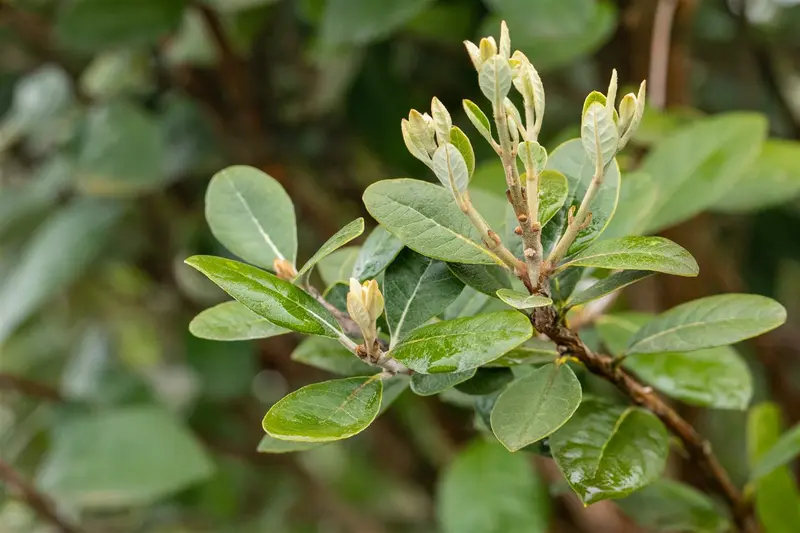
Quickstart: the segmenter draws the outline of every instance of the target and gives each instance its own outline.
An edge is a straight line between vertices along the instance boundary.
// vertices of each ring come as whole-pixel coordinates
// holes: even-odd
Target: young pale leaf
[[[515,311],[500,311],[466,318],[460,318],[444,321],[421,327],[413,331],[397,344],[389,353],[393,357],[414,371],[426,374],[461,372],[481,366],[498,358],[530,338],[533,332],[528,318]]]
[[[369,235],[360,250],[352,268],[352,276],[362,282],[377,277],[391,263],[403,248],[403,243],[391,233],[387,231],[384,227],[378,226]]]
[[[619,406],[597,399],[587,399],[564,426],[552,435],[550,442],[553,457],[573,490],[586,505],[602,500],[624,497],[658,479],[664,470],[669,446],[669,436],[661,421],[650,412],[640,408]]]
[[[492,130],[490,121],[480,108],[472,101],[465,99],[463,102],[463,107],[466,114],[472,124],[485,139],[489,142],[493,142],[491,131]]]
[[[619,134],[611,111],[599,102],[593,102],[584,113],[581,128],[581,139],[584,150],[591,161],[598,161],[604,166],[614,158],[619,140]]]
[[[631,236],[599,241],[562,264],[559,269],[577,266],[630,270],[645,270],[683,276],[696,276],[699,272],[699,268],[696,262],[689,252],[675,243],[662,237]]]
[[[531,167],[537,175],[543,172],[546,166],[547,160],[547,150],[535,141],[524,141],[519,144],[517,155],[527,172]]]
[[[384,274],[383,289],[386,311],[386,319],[389,326],[393,345],[410,331],[443,312],[462,292],[464,285],[452,275],[445,263],[420,255],[410,249],[404,249],[389,266]]]
[[[448,142],[438,147],[433,156],[433,172],[445,188],[457,195],[466,191],[469,184],[470,174],[466,161],[457,147]]]
[[[779,437],[772,446],[767,449],[763,453],[754,464],[751,473],[751,480],[757,480],[767,476],[777,469],[793,461],[800,453],[800,425],[799,423]]]
[[[491,428],[498,440],[510,451],[517,451],[550,435],[568,421],[580,404],[582,393],[580,383],[568,364],[551,364],[543,366],[513,383],[499,396],[491,415]]]
[[[461,281],[466,285],[471,287],[487,295],[494,296],[498,290],[511,287],[511,283],[506,269],[496,265],[474,265],[459,263],[448,263],[447,265],[450,271]]]
[[[786,319],[786,310],[781,304],[767,297],[748,294],[725,294],[703,298],[682,304],[661,314],[636,332],[630,342],[626,351],[627,355],[673,351],[690,351],[735,343],[762,334],[783,324]]]
[[[450,143],[456,147],[462,156],[466,164],[470,179],[473,174],[475,169],[475,156],[470,140],[461,129],[456,126],[452,126],[450,136]]]
[[[499,445],[477,439],[460,453],[444,472],[437,496],[437,511],[443,533],[546,533],[549,528],[550,500],[546,484],[537,478],[527,458],[520,454],[509,454]]]
[[[304,442],[326,442],[349,438],[367,428],[377,416],[381,406],[383,385],[378,376],[370,377],[355,377],[311,384],[289,394],[272,406],[263,419],[263,428],[268,434],[277,439]]]
[[[483,64],[479,73],[479,85],[481,90],[488,100],[500,108],[502,113],[502,102],[509,92],[512,82],[512,74],[508,59],[502,57],[498,55],[489,58]]]
[[[565,307],[568,308],[584,304],[597,299],[634,283],[652,275],[654,272],[638,270],[627,270],[614,273],[577,294],[572,295],[565,303]]]
[[[550,305],[553,303],[551,299],[543,296],[526,294],[510,289],[501,289],[496,291],[497,297],[510,306],[519,309],[531,309],[537,307],[542,307]]]
[[[299,288],[267,272],[246,264],[213,256],[194,256],[189,258],[185,262],[204,274],[234,298],[252,311],[278,326],[302,333],[337,338],[342,334],[334,316],[314,298]]]
[[[650,530],[668,533],[722,533],[729,531],[730,523],[712,499],[690,486],[667,479],[661,479],[617,502],[624,513],[634,520],[637,524]]]
[[[414,373],[411,377],[411,388],[414,393],[421,396],[428,396],[437,394],[469,379],[475,375],[477,369],[473,368],[464,372],[455,372],[443,374],[428,374]]]
[[[306,451],[324,445],[320,442],[294,441],[277,439],[267,434],[263,436],[257,448],[258,452],[263,453],[276,454]]]
[[[790,469],[786,466],[780,466],[768,474],[755,481],[755,506],[756,514],[765,533],[793,533],[800,530],[800,492]],[[754,407],[749,413],[747,429],[748,452],[751,468],[756,467],[760,461],[779,441],[782,428],[781,411],[778,405],[771,403],[763,403]]]
[[[408,179],[397,179],[377,182],[366,189],[363,198],[365,205],[372,216],[406,245],[421,254],[445,261],[475,264],[503,264],[500,258],[480,244],[480,235],[456,205],[450,193],[445,189],[430,183]]]
[[[303,266],[298,273],[296,279],[300,279],[305,274],[311,271],[311,269],[323,259],[346,244],[362,234],[364,230],[364,219],[360,217],[342,228],[326,241],[319,249]]]
[[[566,177],[560,172],[553,170],[543,170],[539,176],[539,221],[542,226],[548,223],[563,206],[567,199],[568,195],[568,183]]]
[[[197,337],[205,339],[221,341],[235,341],[273,337],[289,332],[289,330],[275,325],[237,301],[229,301],[217,305],[201,312],[190,322],[189,327],[190,332]]]
[[[292,360],[338,375],[349,376],[362,376],[376,373],[380,370],[367,364],[336,340],[323,337],[310,337],[303,340],[290,355]]]
[[[272,269],[274,259],[285,259],[294,264],[296,259],[297,243],[295,215],[293,203],[281,185],[272,177],[256,168],[245,166],[231,166],[215,174],[210,183],[206,195],[206,218],[213,234],[226,248],[241,258],[260,267]]]

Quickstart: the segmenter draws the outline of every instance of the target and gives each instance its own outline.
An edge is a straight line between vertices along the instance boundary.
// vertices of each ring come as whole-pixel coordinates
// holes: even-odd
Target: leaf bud
[[[292,263],[285,259],[281,258],[275,258],[273,261],[273,268],[279,278],[289,281],[293,279],[297,276],[297,272]]]
[[[497,46],[494,38],[490,36],[481,39],[479,48],[482,62],[486,61],[490,58],[495,56],[498,52]]]

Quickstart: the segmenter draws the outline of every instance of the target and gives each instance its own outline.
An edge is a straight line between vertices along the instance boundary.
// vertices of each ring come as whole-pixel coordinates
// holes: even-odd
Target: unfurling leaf
[[[485,60],[479,73],[479,84],[481,90],[488,100],[499,108],[502,113],[502,102],[509,92],[512,82],[512,75],[508,59],[502,57],[497,54]]]
[[[457,197],[466,191],[469,184],[470,174],[466,161],[459,150],[452,144],[448,142],[439,146],[433,156],[433,170],[436,176],[445,188],[449,190]]]
[[[611,112],[601,102],[592,102],[582,117],[581,138],[584,150],[591,161],[595,161],[598,171],[611,162],[616,153],[619,140],[619,134]]]

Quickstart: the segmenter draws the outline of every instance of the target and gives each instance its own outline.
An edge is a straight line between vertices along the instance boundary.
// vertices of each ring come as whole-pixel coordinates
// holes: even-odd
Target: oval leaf
[[[450,136],[450,141],[458,150],[462,156],[466,164],[468,171],[468,176],[471,177],[475,169],[475,154],[469,139],[463,131],[456,126],[452,126]]]
[[[222,303],[201,312],[190,322],[189,327],[190,332],[197,337],[205,339],[223,341],[234,341],[265,338],[271,337],[289,332],[289,330],[275,325],[237,301],[231,301]]]
[[[499,396],[491,415],[491,428],[498,440],[510,451],[517,451],[550,435],[569,420],[580,404],[582,393],[580,384],[574,373],[568,365],[551,363],[543,366],[513,383]]]
[[[401,240],[381,226],[377,226],[370,234],[359,251],[352,268],[352,276],[362,282],[376,277],[390,264],[404,247]],[[350,276],[347,276],[343,281],[348,281]]]
[[[428,374],[414,373],[411,377],[411,388],[414,393],[421,396],[428,396],[437,394],[469,379],[475,375],[477,369],[473,368],[464,372],[455,372],[443,374]]]
[[[461,281],[466,285],[471,287],[487,295],[494,296],[498,290],[512,287],[506,268],[495,265],[474,265],[459,263],[447,263],[448,269]]]
[[[234,298],[249,309],[278,326],[302,333],[337,338],[342,334],[333,315],[315,299],[297,287],[267,272],[246,264],[213,256],[193,256],[186,260],[188,264],[204,274]]]
[[[380,370],[367,364],[336,340],[323,337],[310,337],[303,340],[290,355],[292,360],[335,374],[346,376],[359,376],[374,374]]]
[[[485,61],[481,67],[479,74],[479,85],[482,92],[494,105],[501,106],[510,89],[512,82],[512,74],[508,59],[497,55]]]
[[[465,99],[463,102],[463,107],[466,114],[472,124],[485,139],[490,142],[492,141],[491,130],[491,123],[483,111],[472,101]]]
[[[660,477],[665,467],[669,444],[669,436],[661,421],[650,412],[640,408],[619,406],[597,399],[587,399],[568,422],[550,438],[550,445],[554,459],[573,490],[586,505],[606,499],[623,497],[647,485]]]
[[[383,385],[378,376],[348,378],[312,384],[302,388],[286,396],[272,406],[263,419],[263,428],[268,434],[277,439],[304,442],[326,442],[349,438],[367,428],[377,416],[381,406]]]
[[[598,161],[604,166],[609,163],[616,153],[619,138],[619,134],[611,112],[604,104],[596,101],[590,104],[584,112],[581,129],[581,139],[583,147],[591,162]]]
[[[418,180],[397,179],[381,181],[368,187],[363,196],[364,203],[371,215],[409,247],[424,255],[445,261],[475,264],[503,264],[500,258],[480,244],[480,235],[456,205],[450,193],[444,188]]]
[[[458,149],[452,143],[445,143],[437,148],[433,156],[433,172],[445,188],[455,193],[463,193],[467,188],[469,183],[470,173],[465,160]]]
[[[296,259],[297,245],[295,214],[293,203],[280,184],[272,177],[256,168],[245,166],[231,166],[215,174],[209,185],[206,196],[206,218],[213,234],[227,249],[244,260],[264,268],[273,268],[274,259],[285,259],[294,264]]]
[[[616,272],[594,284],[581,292],[570,297],[565,304],[566,308],[584,304],[597,299],[634,283],[652,275],[653,272],[638,270],[625,270],[627,271]]]
[[[320,261],[338,249],[362,234],[364,230],[364,219],[360,217],[342,228],[325,242],[320,248],[303,266],[297,274],[297,280],[309,271]]]
[[[553,303],[551,299],[546,297],[522,293],[511,289],[499,289],[496,294],[505,303],[517,309],[528,309],[547,306]]]
[[[703,298],[682,304],[661,314],[636,332],[626,350],[626,354],[652,353],[672,351],[690,351],[735,343],[756,336],[780,326],[786,319],[786,310],[781,304],[764,296],[745,294],[726,294]]]
[[[527,317],[515,311],[502,311],[465,318],[460,318],[444,321],[421,327],[413,331],[388,353],[414,371],[426,374],[461,372],[475,368],[494,360],[528,340],[532,334],[532,327]]]
[[[663,237],[653,237],[631,236],[597,242],[588,248],[561,265],[559,269],[575,266],[595,267],[600,268],[630,270],[646,270],[684,276],[696,276],[699,272],[699,268],[696,262],[689,252],[675,243]]]

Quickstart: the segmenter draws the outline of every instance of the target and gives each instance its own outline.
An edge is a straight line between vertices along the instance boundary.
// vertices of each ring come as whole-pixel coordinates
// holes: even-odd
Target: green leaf
[[[377,182],[366,189],[363,199],[370,214],[388,230],[398,237],[405,245],[421,254],[444,261],[477,264],[503,264],[500,258],[480,244],[480,235],[456,205],[450,193],[445,189],[433,184],[411,179],[396,179]]]
[[[411,20],[430,4],[431,0],[386,0],[377,4],[371,0],[328,0],[325,5],[322,17],[321,30],[321,39],[324,44],[330,47],[348,44],[353,45],[362,45],[386,37],[393,31]]]
[[[452,126],[450,136],[450,142],[457,148],[464,160],[467,166],[469,179],[473,175],[475,168],[475,155],[470,140],[462,130],[456,126]]]
[[[254,378],[260,370],[254,342],[218,342],[187,336],[185,344],[187,369],[195,376],[199,378],[204,400],[214,402],[234,401],[250,397]],[[122,339],[123,344],[128,339]]]
[[[337,338],[342,334],[334,316],[315,299],[294,285],[258,268],[231,260],[210,256],[194,256],[189,258],[185,262],[204,274],[221,288],[252,311],[278,326],[302,333]]]
[[[511,288],[511,283],[506,268],[495,265],[475,265],[460,263],[448,263],[447,266],[452,273],[455,276],[466,285],[471,287],[487,295],[494,296],[498,290]]]
[[[537,477],[527,457],[520,454],[510,454],[497,444],[476,440],[459,453],[443,474],[437,496],[437,513],[443,533],[545,533],[549,530],[550,500],[546,484]]]
[[[690,486],[668,479],[661,479],[617,502],[623,512],[631,518],[639,525],[653,531],[677,533],[723,533],[730,530],[730,522],[721,512],[713,500]]]
[[[51,65],[46,65],[32,71],[23,77],[15,84],[12,105],[8,115],[4,119],[4,127],[15,129],[22,134],[42,127],[47,127],[53,119],[66,110],[73,99],[70,79],[68,74],[61,68]],[[3,139],[0,145],[5,147],[7,140]]]
[[[445,143],[438,147],[433,155],[433,170],[435,175],[446,189],[454,193],[462,193],[466,191],[468,186],[471,173],[464,158],[458,148],[450,143]]]
[[[580,139],[573,139],[562,144],[549,154],[547,169],[556,170],[564,174],[568,181],[568,199],[561,211],[562,216],[555,217],[548,226],[553,226],[553,222],[560,221],[558,226],[551,229],[561,233],[567,222],[566,213],[571,206],[579,206],[593,177],[595,169],[594,162],[587,158],[582,146]],[[590,205],[590,210],[592,217],[588,226],[579,232],[578,236],[568,251],[568,256],[576,253],[586,247],[603,232],[611,219],[614,215],[619,196],[620,180],[619,168],[616,162],[612,162],[606,172],[603,184]]]
[[[414,373],[411,377],[411,388],[414,393],[421,396],[428,396],[437,394],[471,378],[475,375],[477,369],[474,368],[463,372],[455,372],[443,374],[426,374]]]
[[[526,169],[526,174],[528,168],[533,168],[536,175],[540,175],[545,170],[547,159],[547,150],[536,141],[521,141],[518,147],[517,156]]]
[[[621,313],[607,314],[598,317],[595,323],[598,334],[606,347],[613,356],[617,357],[622,356],[630,341],[634,334],[643,326],[653,319],[655,315],[649,313],[631,312],[619,312]]]
[[[190,322],[189,327],[190,332],[197,337],[205,339],[221,341],[233,341],[268,338],[289,332],[289,330],[275,325],[237,301],[228,301],[205,310],[200,313]]]
[[[176,29],[180,24],[186,0],[139,0],[132,2],[121,0],[74,0],[65,4],[58,12],[55,24],[55,31],[58,41],[65,47],[79,51],[92,52],[108,48],[123,47],[139,47],[158,44],[160,39]]]
[[[226,248],[243,259],[258,266],[271,269],[275,259],[285,259],[294,265],[296,260],[297,242],[294,206],[283,188],[274,178],[255,168],[244,166],[231,166],[214,175],[209,185],[206,196],[206,218],[213,234]]]
[[[352,352],[335,340],[322,337],[310,337],[303,340],[291,354],[292,360],[335,374],[347,376],[367,375],[376,373],[379,369],[363,362]]]
[[[450,304],[443,314],[443,318],[446,320],[462,317],[467,317],[476,315],[485,309],[490,300],[489,296],[476,290],[471,287],[465,286],[461,293],[452,304]]]
[[[751,473],[751,480],[758,480],[770,474],[778,468],[787,464],[794,460],[800,453],[800,425],[796,425],[779,437],[773,446],[767,449],[754,464]]]
[[[495,367],[493,368],[479,368],[474,376],[455,386],[459,391],[474,396],[485,396],[500,391],[515,379],[514,371],[507,367]]]
[[[517,309],[529,309],[537,307],[542,307],[552,305],[553,301],[549,298],[537,295],[532,295],[515,291],[511,289],[501,289],[497,291],[497,296],[505,303]]]
[[[490,121],[477,104],[465,98],[462,103],[465,112],[470,121],[482,136],[488,141],[492,141],[492,130]]]
[[[741,173],[737,182],[720,198],[713,205],[714,210],[726,212],[747,212],[785,203],[800,195],[800,143],[781,139],[769,139],[763,144],[761,153],[745,172]]]
[[[581,130],[581,142],[590,162],[599,161],[604,166],[614,158],[619,140],[619,134],[611,111],[601,102],[592,102],[584,112]]]
[[[545,364],[555,361],[560,355],[557,350],[556,345],[549,341],[536,338],[531,338],[522,345],[510,351],[498,359],[490,363],[488,366],[500,366],[508,367],[535,364]]]
[[[761,145],[766,133],[766,119],[761,115],[750,113],[728,113],[721,115],[696,120],[689,125],[681,128],[654,146],[643,163],[642,170],[653,177],[659,189],[659,197],[647,226],[648,232],[653,232],[679,223],[713,205],[733,187],[761,151]]]
[[[488,100],[494,105],[501,106],[504,99],[507,95],[512,85],[512,73],[507,59],[497,55],[486,60],[481,67],[479,74],[479,85],[481,90]]]
[[[389,232],[384,227],[378,226],[369,235],[360,250],[352,268],[352,276],[362,282],[377,277],[395,259],[404,246],[400,239]]]
[[[613,217],[603,233],[602,238],[609,239],[642,234],[646,227],[646,223],[658,198],[658,188],[652,177],[648,174],[641,172],[625,173],[621,179],[621,184],[618,205]]]
[[[568,308],[587,303],[600,298],[634,283],[650,276],[653,275],[653,272],[638,270],[628,270],[614,273],[603,279],[577,294],[572,295],[565,303],[565,307]]]
[[[298,280],[324,258],[362,234],[364,230],[364,219],[360,217],[342,228],[326,241],[318,250],[303,266],[297,275]]]
[[[416,372],[427,374],[461,372],[481,366],[498,358],[531,337],[532,328],[527,317],[515,311],[500,311],[471,317],[448,320],[421,327],[411,332],[392,349],[389,354]]]
[[[25,245],[14,267],[4,275],[4,281],[0,282],[0,342],[4,339],[59,291],[66,289],[99,257],[111,236],[112,229],[123,213],[124,206],[116,202],[87,198],[78,198],[56,212],[38,228]]]
[[[769,474],[755,481],[755,508],[757,516],[765,533],[793,533],[800,530],[800,492],[790,469],[786,466],[780,466]],[[748,419],[748,452],[750,464],[753,469],[779,441],[782,427],[780,406],[770,403],[763,403],[751,409]]]
[[[696,276],[699,272],[699,267],[690,253],[680,246],[666,238],[660,237],[631,236],[596,242],[561,265],[558,269],[563,269],[574,266],[593,267],[611,269],[644,270],[691,277]]]
[[[543,366],[513,383],[499,396],[491,415],[491,428],[498,440],[510,451],[517,451],[550,435],[568,421],[580,404],[582,393],[580,383],[568,364],[551,364]]]
[[[298,452],[305,451],[316,448],[325,444],[320,442],[312,442],[294,441],[278,439],[267,434],[262,437],[257,448],[258,452],[263,453],[276,454]]]
[[[661,314],[639,330],[630,341],[626,353],[630,355],[644,353],[653,353],[671,351],[689,351],[735,343],[762,334],[783,324],[786,319],[786,310],[777,302],[764,296],[745,294],[726,294],[703,298],[682,304]]]
[[[432,318],[441,314],[462,292],[463,284],[452,275],[446,264],[418,254],[410,249],[404,249],[387,268],[384,276],[383,285],[386,319],[389,326],[393,345],[409,332]]]
[[[340,282],[347,283],[352,275],[354,266],[359,255],[361,247],[357,246],[347,246],[333,252],[320,260],[316,267],[318,272],[326,287],[333,285]]]
[[[85,508],[114,508],[146,506],[209,478],[213,472],[213,463],[202,447],[196,442],[188,429],[172,415],[157,407],[137,406],[77,415],[58,422],[54,432],[52,446],[39,472],[38,486],[63,501]]]
[[[553,170],[544,170],[539,176],[539,221],[542,226],[547,224],[563,206],[567,199],[568,195],[568,183],[566,177],[560,172]]]
[[[618,406],[600,399],[586,399],[568,422],[549,439],[554,459],[575,493],[587,505],[601,500],[624,497],[658,479],[664,470],[669,446],[669,437],[665,428],[659,419],[649,411],[636,407]]]
[[[325,442],[349,438],[367,428],[377,416],[381,405],[383,385],[378,375],[370,377],[354,377],[312,384],[304,387],[286,396],[271,407],[265,416],[263,422],[264,430],[273,437],[279,439],[306,442]]]

